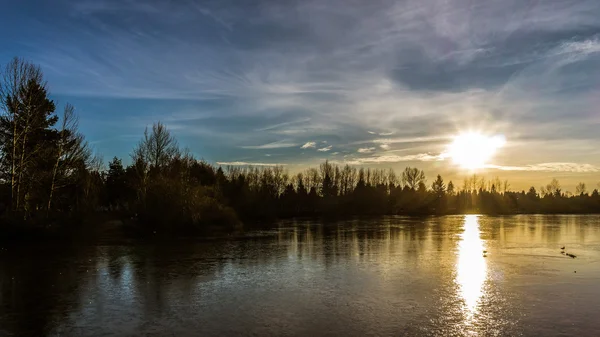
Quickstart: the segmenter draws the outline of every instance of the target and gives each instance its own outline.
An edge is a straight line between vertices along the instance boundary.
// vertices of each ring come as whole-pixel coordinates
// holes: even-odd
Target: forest
[[[526,191],[512,191],[509,182],[473,175],[456,185],[451,180],[447,182],[439,175],[428,184],[424,171],[409,166],[400,173],[388,170],[334,164],[327,161],[314,168],[291,174],[282,167],[220,167],[198,159],[179,144],[164,124],[158,122],[144,131],[124,166],[122,158],[114,158],[106,165],[102,157],[95,153],[78,128],[78,117],[74,106],[66,104],[62,112],[57,112],[40,67],[22,59],[15,58],[1,69],[0,86],[0,226],[58,226],[79,223],[83,219],[101,214],[110,214],[132,222],[144,230],[180,233],[197,233],[206,228],[219,227],[228,228],[258,220],[270,220],[289,217],[335,217],[389,215],[434,215],[472,213],[497,214],[542,213],[595,213],[600,211],[600,198],[597,188],[589,193],[582,182],[574,194],[563,191],[557,179],[538,189],[532,187]]]

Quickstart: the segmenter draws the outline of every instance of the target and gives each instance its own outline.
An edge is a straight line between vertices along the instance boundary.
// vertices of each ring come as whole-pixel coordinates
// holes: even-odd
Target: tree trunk
[[[51,185],[47,207],[47,215],[49,211],[50,211],[52,202],[53,195],[55,188],[56,177],[58,169],[60,159],[61,155],[61,151],[59,149],[59,154],[58,154],[56,162],[53,169],[53,173],[51,183]]]
[[[24,168],[25,150],[27,138],[27,130],[25,130],[23,138],[23,143],[21,152],[20,157],[20,161],[18,177],[17,186],[17,196],[16,207],[18,211],[20,204],[20,194],[22,182],[22,179]]]
[[[65,124],[63,124],[63,129],[61,130],[61,134],[56,161],[54,165],[49,196],[47,207],[47,216],[51,208],[53,195],[55,190],[56,178],[59,166],[61,156],[62,156],[64,142],[65,142],[64,136],[65,132]]]
[[[17,205],[15,198],[16,191],[16,179],[15,181],[16,173],[16,159],[17,137],[17,126],[16,115],[17,114],[13,113],[13,145],[11,163],[11,206],[14,212],[16,211]]]

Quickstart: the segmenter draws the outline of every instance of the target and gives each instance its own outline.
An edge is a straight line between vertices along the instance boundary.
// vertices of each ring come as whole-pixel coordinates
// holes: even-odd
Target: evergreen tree
[[[24,67],[36,75],[25,78],[19,83],[3,83],[1,92],[4,96],[2,98],[4,113],[0,118],[0,143],[2,147],[3,159],[3,168],[9,168],[1,174],[11,183],[11,204],[14,211],[30,211],[38,208],[48,199],[43,195],[49,189],[43,188],[50,178],[53,164],[52,153],[58,137],[57,131],[52,128],[58,119],[54,112],[55,108],[54,102],[48,97],[48,93],[39,68],[16,58],[5,70],[10,75]],[[12,86],[16,86],[12,90],[6,89]]]
[[[443,196],[446,190],[446,187],[442,178],[441,175],[438,174],[436,179],[432,184],[432,189],[435,194],[439,197]]]
[[[108,201],[109,206],[122,207],[124,203],[128,197],[127,175],[125,170],[120,159],[116,157],[114,157],[109,164],[109,169],[106,178],[106,186]]]

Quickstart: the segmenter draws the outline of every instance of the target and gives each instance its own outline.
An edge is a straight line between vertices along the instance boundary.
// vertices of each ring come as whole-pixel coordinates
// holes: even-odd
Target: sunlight
[[[457,274],[456,281],[460,288],[460,294],[464,301],[467,316],[470,320],[476,312],[478,303],[483,294],[482,289],[487,273],[487,266],[485,258],[483,255],[484,248],[483,241],[480,237],[480,232],[478,220],[478,216],[474,215],[467,215],[465,218],[464,231],[461,235],[461,240],[459,244],[459,248],[457,266]]]
[[[470,132],[457,135],[447,149],[446,156],[451,158],[454,163],[466,169],[476,169],[483,168],[487,162],[495,153],[495,152],[505,144],[505,139],[503,135],[491,136],[487,136],[477,132]]]

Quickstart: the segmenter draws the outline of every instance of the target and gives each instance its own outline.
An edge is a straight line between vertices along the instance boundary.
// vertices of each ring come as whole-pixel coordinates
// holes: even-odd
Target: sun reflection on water
[[[484,256],[484,242],[480,237],[480,230],[477,215],[467,215],[465,218],[464,231],[461,235],[461,240],[459,244],[456,281],[460,288],[460,294],[464,302],[466,315],[468,320],[472,319],[478,310],[478,304],[483,294],[483,286],[487,273],[487,267],[486,260]]]

